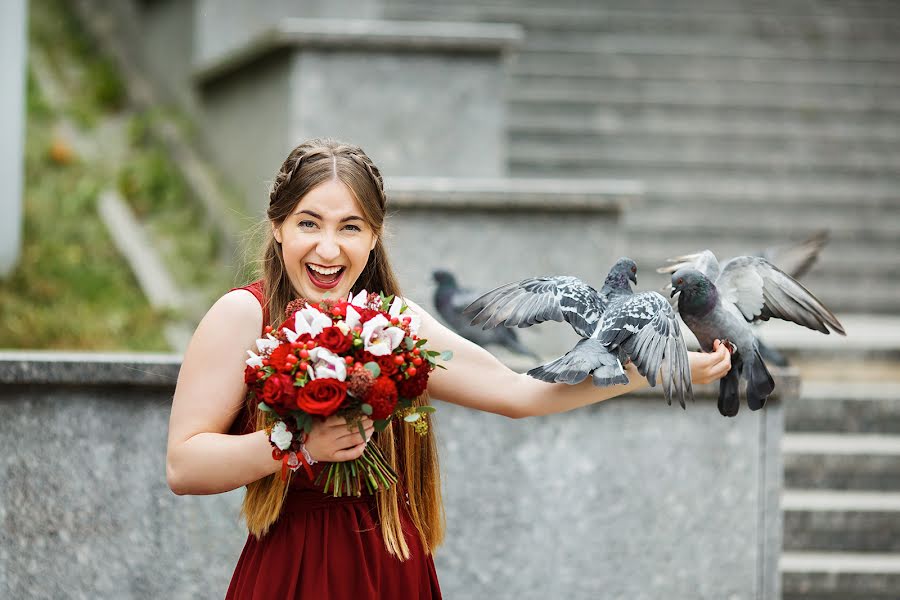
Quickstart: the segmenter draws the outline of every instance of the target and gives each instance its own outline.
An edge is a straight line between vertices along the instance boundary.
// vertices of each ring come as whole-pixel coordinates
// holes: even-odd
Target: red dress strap
[[[263,280],[261,279],[244,286],[233,288],[230,291],[241,289],[249,291],[258,299],[263,311],[263,321],[261,333],[264,332],[266,325],[270,324],[270,319],[268,307],[265,300],[263,292]]]

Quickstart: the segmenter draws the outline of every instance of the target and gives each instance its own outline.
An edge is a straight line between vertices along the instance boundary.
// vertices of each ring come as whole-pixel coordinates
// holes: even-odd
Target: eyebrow
[[[323,220],[322,216],[312,211],[303,209],[297,212],[292,216],[295,216],[303,214],[307,214],[319,220]],[[341,223],[355,220],[364,221],[360,216],[352,215],[341,219]]]

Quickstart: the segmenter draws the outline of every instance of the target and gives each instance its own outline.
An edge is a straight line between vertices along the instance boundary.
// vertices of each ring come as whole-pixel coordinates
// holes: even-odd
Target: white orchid
[[[353,329],[359,325],[361,321],[361,317],[360,313],[353,308],[353,306],[347,306],[345,320],[343,321],[349,329]]]
[[[250,350],[247,350],[247,353],[251,356],[244,362],[248,365],[252,367],[263,367],[263,358]]]
[[[368,297],[368,293],[366,290],[362,290],[354,297],[351,291],[349,299],[348,300],[352,305],[360,307],[365,308],[367,303]]]
[[[332,319],[317,309],[307,304],[305,308],[299,311],[295,312],[295,320],[294,330],[284,329],[289,341],[293,342],[303,334],[308,334],[313,338],[317,337],[325,327],[329,327],[333,325]]]
[[[278,347],[282,342],[276,338],[269,333],[265,339],[257,339],[256,342],[257,347],[260,353],[268,355],[271,351]]]
[[[337,379],[345,382],[347,374],[346,369],[346,364],[343,358],[335,354],[326,348],[322,347],[316,347],[309,351],[310,368],[308,372],[310,379],[329,378]]]
[[[402,321],[403,319],[408,317],[410,321],[408,325],[411,336],[417,333],[421,320],[419,315],[413,313],[408,307],[406,311],[401,312],[404,302],[402,298],[398,296],[393,301],[389,310],[389,315],[392,317],[396,317]]]
[[[393,350],[399,346],[405,336],[404,332],[401,328],[391,326],[390,321],[381,314],[378,314],[363,325],[362,336],[364,344],[364,349],[375,356],[385,356],[391,354]]]
[[[273,428],[270,439],[279,449],[283,451],[290,447],[292,441],[293,435],[291,432],[286,430],[286,424],[282,421],[278,421]]]

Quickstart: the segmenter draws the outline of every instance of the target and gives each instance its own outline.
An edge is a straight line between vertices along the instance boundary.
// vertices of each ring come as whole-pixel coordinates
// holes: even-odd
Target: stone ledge
[[[176,354],[67,352],[24,350],[20,351],[0,351],[0,384],[101,385],[117,385],[167,387],[174,388],[183,358]]]
[[[521,178],[470,178],[394,177],[385,179],[385,185],[389,200],[389,206],[407,208],[433,208],[467,210],[524,211],[614,213],[621,213],[629,202],[641,197],[644,192],[644,185],[636,180]]]
[[[312,48],[345,51],[374,50],[402,50],[420,52],[502,53],[519,47],[524,39],[524,30],[520,25],[503,23],[491,24],[449,22],[287,18],[255,35],[246,42],[199,63],[194,70],[195,81],[201,85],[207,84],[247,65],[270,53],[289,48]]]

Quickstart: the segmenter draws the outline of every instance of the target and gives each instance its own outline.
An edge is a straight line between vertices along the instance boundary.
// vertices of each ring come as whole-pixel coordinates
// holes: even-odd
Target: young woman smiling
[[[372,421],[365,421],[365,438],[337,418],[317,421],[305,444],[319,472],[325,463],[359,458],[367,443],[376,443],[400,475],[400,484],[373,497],[335,498],[326,495],[300,470],[284,484],[255,404],[247,401],[243,373],[246,354],[267,324],[278,325],[288,303],[295,298],[345,297],[362,289],[401,294],[382,243],[386,203],[381,172],[359,147],[325,139],[307,141],[293,150],[282,165],[271,190],[267,217],[272,233],[265,246],[262,279],[224,294],[201,320],[185,354],[174,397],[169,429],[167,460],[167,483],[176,494],[214,494],[247,486],[243,509],[250,533],[228,589],[228,598],[320,598],[356,600],[380,598],[440,598],[440,593],[431,552],[442,542],[444,527],[437,454],[432,432],[420,437],[408,427],[390,427],[373,436]],[[446,370],[432,372],[426,393],[416,402],[427,403],[429,395],[471,408],[516,418],[566,411],[617,396],[648,385],[631,364],[627,367],[630,384],[599,389],[587,380],[578,385],[548,384],[510,370],[485,350],[450,331],[407,298],[408,305],[423,319],[418,333],[433,347],[455,353]],[[689,353],[693,382],[706,383],[723,377],[730,368],[730,354],[722,347],[710,354]]]

